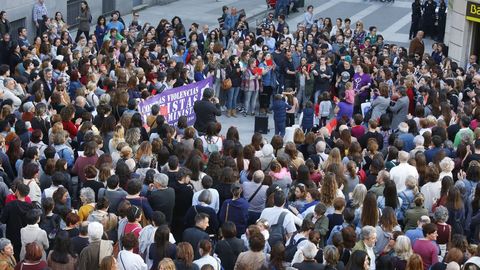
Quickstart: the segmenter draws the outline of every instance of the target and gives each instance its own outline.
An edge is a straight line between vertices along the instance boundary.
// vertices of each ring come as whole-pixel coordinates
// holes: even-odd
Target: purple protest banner
[[[189,125],[193,125],[195,121],[194,105],[195,101],[202,99],[203,90],[209,87],[213,87],[213,78],[210,77],[202,81],[175,88],[166,90],[161,93],[140,102],[138,106],[139,111],[142,116],[144,123],[146,123],[147,116],[151,115],[151,107],[156,104],[160,106],[160,114],[164,116],[170,125],[176,125],[177,121],[180,116],[187,116]]]

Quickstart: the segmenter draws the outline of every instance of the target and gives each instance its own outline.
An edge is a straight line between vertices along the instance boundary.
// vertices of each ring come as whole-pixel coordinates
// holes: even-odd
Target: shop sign
[[[477,3],[469,1],[467,3],[466,15],[466,19],[472,21],[476,22],[480,22],[480,3]]]

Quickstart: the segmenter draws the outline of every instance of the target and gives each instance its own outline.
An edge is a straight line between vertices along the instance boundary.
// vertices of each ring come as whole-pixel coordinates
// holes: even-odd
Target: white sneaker
[[[221,111],[224,112],[227,110],[226,107],[227,106],[221,106]]]

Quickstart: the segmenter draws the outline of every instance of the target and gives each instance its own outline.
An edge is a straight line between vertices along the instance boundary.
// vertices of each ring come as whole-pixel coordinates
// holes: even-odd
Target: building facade
[[[468,61],[470,55],[475,53],[478,57],[480,53],[480,0],[449,0],[448,14],[447,18],[445,39],[445,43],[449,48],[449,57],[461,64],[460,66],[464,67]]]
[[[33,39],[35,32],[35,26],[32,18],[33,16],[33,7],[37,0],[1,0],[2,4],[0,10],[5,10],[7,13],[7,17],[11,24],[11,33],[15,38],[18,27],[26,27],[29,31],[29,38]],[[133,8],[140,5],[149,5],[164,4],[175,0],[87,0],[93,17],[92,24],[96,24],[96,19],[101,15],[110,15],[112,11],[117,10],[122,14],[126,14],[131,13]],[[53,17],[57,11],[61,12],[67,24],[74,28],[79,23],[76,19],[79,14],[81,0],[45,0],[49,17]]]

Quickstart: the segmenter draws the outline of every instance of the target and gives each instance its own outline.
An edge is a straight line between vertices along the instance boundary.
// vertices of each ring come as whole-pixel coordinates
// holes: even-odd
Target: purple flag
[[[195,121],[194,105],[195,101],[202,99],[203,90],[209,87],[213,87],[213,78],[210,77],[202,81],[193,83],[188,85],[166,90],[161,93],[140,102],[138,106],[138,109],[143,118],[144,123],[146,123],[147,116],[151,115],[151,107],[156,104],[160,106],[160,114],[164,116],[170,125],[176,125],[177,121],[180,116],[187,116],[189,125],[193,125]]]

